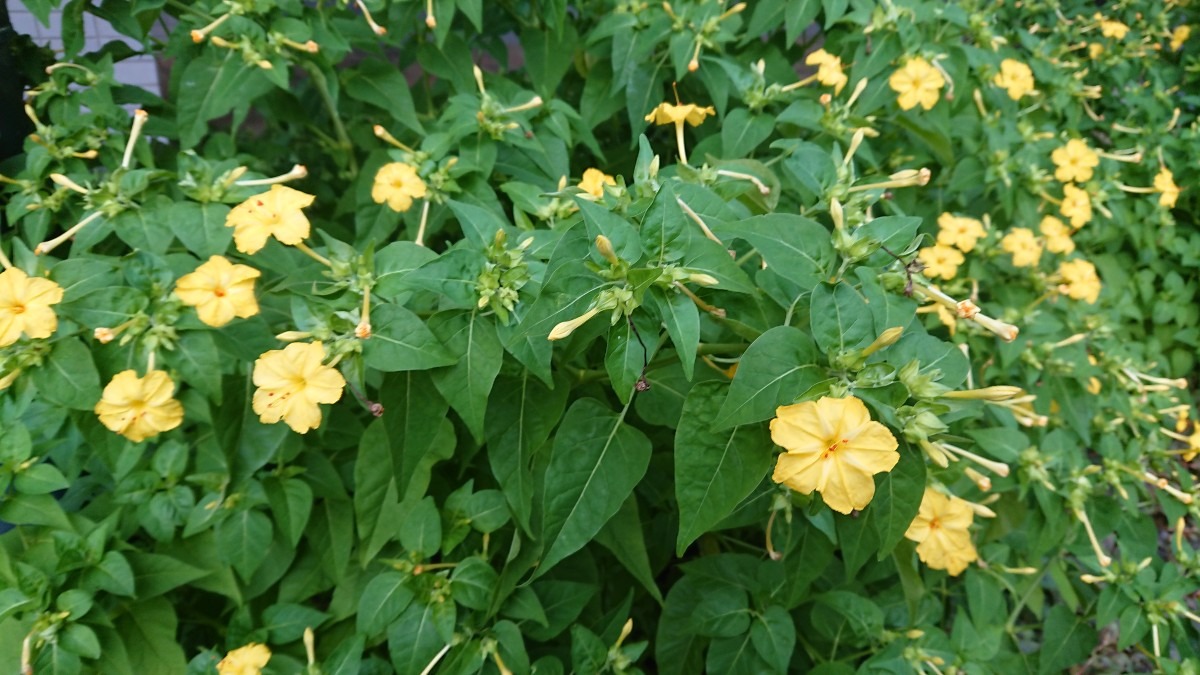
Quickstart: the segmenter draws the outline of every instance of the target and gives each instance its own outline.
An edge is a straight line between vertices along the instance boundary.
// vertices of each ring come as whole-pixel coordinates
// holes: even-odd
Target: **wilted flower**
[[[271,652],[267,646],[257,643],[252,643],[229,652],[218,664],[217,668],[219,675],[261,675],[262,668],[266,666],[271,657]]]
[[[63,290],[56,282],[40,277],[30,277],[19,268],[11,267],[0,273],[0,348],[15,343],[23,332],[28,338],[41,339],[50,337],[57,328],[57,317],[51,306],[63,300]]]
[[[943,213],[938,219],[939,231],[937,237],[937,244],[956,247],[964,253],[972,251],[979,239],[987,235],[983,225],[979,220],[972,218],[955,216],[949,213]]]
[[[1055,172],[1056,179],[1063,182],[1085,182],[1093,178],[1094,168],[1099,165],[1099,155],[1089,147],[1085,141],[1078,139],[1071,139],[1065,145],[1054,150],[1051,154],[1051,158],[1057,168]]]
[[[820,492],[826,504],[834,510],[844,514],[866,507],[874,496],[874,474],[891,470],[899,460],[897,440],[883,424],[872,420],[864,403],[856,397],[839,398],[823,397],[819,400],[779,407],[770,425],[772,440],[787,451],[778,456],[772,480],[804,494]]]
[[[94,411],[102,424],[112,431],[138,442],[175,428],[181,424],[184,412],[181,403],[173,398],[175,384],[165,371],[152,370],[140,379],[133,369],[118,372],[103,390],[101,400],[96,404]]]
[[[1028,65],[1013,59],[1004,59],[1001,63],[999,73],[994,77],[993,82],[996,86],[1006,89],[1009,96],[1012,100],[1017,101],[1034,90],[1035,83],[1032,71]]]
[[[418,175],[416,167],[403,162],[392,162],[382,166],[376,173],[371,194],[373,201],[381,204],[385,203],[394,211],[403,212],[411,208],[414,199],[424,198],[427,193],[427,186],[423,179]]]
[[[898,104],[902,110],[909,110],[919,105],[925,110],[931,110],[940,98],[941,90],[945,85],[945,79],[940,71],[923,58],[915,57],[910,59],[889,77],[889,87],[898,94]]]
[[[1033,232],[1026,228],[1012,228],[1001,241],[1001,248],[1012,255],[1013,265],[1017,267],[1029,267],[1037,265],[1042,255],[1042,245]]]
[[[314,196],[276,183],[268,192],[251,197],[232,209],[226,218],[226,226],[235,228],[234,237],[237,249],[242,253],[253,254],[262,249],[272,235],[283,244],[294,245],[301,243],[310,234],[310,224],[302,209],[312,204]]]
[[[335,369],[322,363],[326,355],[322,342],[288,344],[284,349],[268,351],[256,360],[253,372],[253,382],[258,388],[253,396],[252,407],[263,423],[276,423],[282,420],[297,433],[305,433],[321,424],[320,403],[330,404],[340,400],[346,379]]]
[[[964,261],[964,257],[961,252],[951,246],[939,243],[933,246],[922,248],[918,254],[918,258],[924,266],[924,275],[931,278],[953,279],[956,274],[958,268]]]
[[[200,320],[209,326],[218,327],[224,326],[235,318],[247,318],[258,314],[259,308],[254,292],[255,280],[262,274],[257,270],[246,265],[234,264],[222,256],[213,256],[191,273],[183,276],[176,283],[175,293],[184,304],[195,307]]]
[[[927,486],[917,515],[905,533],[905,537],[918,543],[916,550],[921,561],[931,568],[946,570],[951,576],[956,576],[966,569],[968,564],[978,559],[978,554],[970,537],[969,527],[973,522],[974,512],[968,502],[953,496],[947,496]]]

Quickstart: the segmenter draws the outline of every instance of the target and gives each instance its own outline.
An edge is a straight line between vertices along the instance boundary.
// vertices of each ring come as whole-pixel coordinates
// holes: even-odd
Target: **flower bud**
[[[554,327],[546,339],[553,341],[563,339],[570,336],[574,331],[598,314],[602,310],[598,307],[593,307],[582,315],[572,320],[561,322]]]
[[[869,356],[879,350],[896,343],[902,335],[905,329],[901,326],[895,326],[885,330],[876,338],[874,342],[863,350],[863,356]]]
[[[611,264],[617,265],[621,262],[616,255],[611,242],[606,236],[601,234],[596,236],[595,245],[599,253]]]
[[[291,342],[306,339],[312,336],[311,332],[299,331],[285,331],[275,336],[278,341]]]
[[[709,274],[701,273],[691,273],[688,277],[688,281],[702,286],[716,286],[719,284],[719,280]]]
[[[1011,399],[1022,394],[1023,390],[1019,387],[1013,386],[992,386],[977,389],[953,391],[943,393],[942,398],[962,400],[1002,401]]]

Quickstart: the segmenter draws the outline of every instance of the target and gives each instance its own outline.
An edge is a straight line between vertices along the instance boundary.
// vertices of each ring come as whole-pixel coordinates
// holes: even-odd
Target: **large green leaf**
[[[811,300],[811,328],[813,337],[821,350],[831,357],[848,350],[866,346],[875,338],[873,317],[865,299],[856,289],[843,281],[836,284],[821,283],[814,289]]]
[[[346,94],[350,97],[373,105],[390,114],[394,120],[419,134],[424,134],[425,130],[418,118],[404,73],[392,64],[376,58],[368,58],[351,69],[345,69],[343,86]]]
[[[828,231],[819,224],[807,218],[794,214],[776,213],[756,216],[748,219],[725,222],[714,228],[719,236],[743,239],[755,247],[769,268],[804,288],[812,288],[828,275],[834,259],[834,252]]]
[[[430,369],[455,363],[455,358],[437,338],[417,315],[402,306],[389,304],[374,308],[372,316],[372,336],[363,345],[363,357],[368,366],[386,372]]]
[[[688,394],[675,438],[675,489],[680,521],[675,553],[680,556],[693,541],[731,513],[735,508],[761,481],[770,468],[772,452],[770,443],[760,423],[717,430],[714,421],[729,387],[721,382],[700,382]]]
[[[650,441],[638,430],[623,423],[624,413],[616,414],[595,399],[578,399],[567,411],[556,434],[552,454],[546,471],[543,522],[541,538],[546,550],[536,574],[543,575],[556,564],[591,541],[609,519],[615,515],[646,471],[651,451]]]
[[[40,393],[47,401],[70,409],[91,410],[99,400],[101,393],[99,375],[94,364],[90,350],[77,338],[67,338],[55,342],[51,352],[41,367],[32,371],[31,378]]]
[[[239,50],[221,50],[209,49],[187,65],[178,81],[176,118],[180,143],[184,149],[193,148],[207,134],[207,122],[237,109],[242,116],[253,100],[271,90],[273,85],[260,68],[244,61]]]
[[[718,429],[765,420],[773,416],[776,407],[792,403],[796,397],[824,377],[816,361],[817,354],[811,338],[801,330],[788,326],[777,326],[762,334],[747,350],[741,360],[727,396],[713,424],[714,428]]]
[[[429,328],[446,346],[449,353],[457,359],[452,365],[432,371],[431,376],[434,384],[453,409],[459,414],[475,438],[481,441],[484,435],[484,420],[490,391],[503,362],[504,352],[491,319],[483,316],[477,310],[468,314],[449,312],[438,314],[430,319]]]

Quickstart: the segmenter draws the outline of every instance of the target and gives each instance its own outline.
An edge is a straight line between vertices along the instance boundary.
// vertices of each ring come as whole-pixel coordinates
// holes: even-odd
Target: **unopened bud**
[[[291,342],[306,339],[312,336],[311,332],[301,331],[285,331],[275,336],[278,341]]]
[[[831,200],[830,209],[831,218],[835,229],[840,230],[844,228],[844,212],[841,203],[835,198]]]
[[[969,390],[950,391],[943,394],[942,398],[965,400],[1002,401],[1011,399],[1022,394],[1023,390],[1019,387],[1001,385]]]
[[[693,273],[688,276],[688,281],[703,286],[715,286],[719,284],[719,280],[709,274],[701,273]]]
[[[864,357],[869,356],[879,350],[896,343],[902,335],[905,329],[901,326],[895,326],[885,330],[876,338],[874,342],[864,349],[862,353]]]
[[[595,241],[595,245],[599,253],[611,264],[616,265],[620,263],[619,259],[616,255],[611,242],[606,236],[601,234],[596,237]]]
[[[574,331],[598,314],[602,310],[597,307],[593,307],[582,315],[572,320],[561,322],[554,327],[546,339],[553,341],[563,339],[570,336]]]

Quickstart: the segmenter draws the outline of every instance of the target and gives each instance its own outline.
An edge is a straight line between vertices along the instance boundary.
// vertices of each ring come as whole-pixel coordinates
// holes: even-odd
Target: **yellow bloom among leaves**
[[[275,423],[283,421],[297,433],[305,433],[321,424],[320,403],[332,404],[340,399],[345,383],[343,376],[334,368],[323,364],[326,354],[322,342],[308,343],[293,343],[281,350],[267,351],[256,360],[252,378],[258,388],[253,396],[252,407],[263,423]]]
[[[933,246],[922,248],[918,254],[918,258],[924,266],[924,275],[930,278],[952,279],[956,275],[958,267],[964,262],[964,257],[961,252],[950,246],[939,243]]]
[[[925,110],[930,110],[938,102],[942,88],[946,85],[945,79],[940,71],[923,58],[914,56],[889,77],[889,87],[898,94],[898,104],[902,110],[909,110],[919,105]]]
[[[1034,91],[1035,83],[1031,68],[1025,63],[1012,59],[1004,59],[1001,63],[999,72],[992,81],[995,85],[1007,90],[1008,95],[1012,100],[1017,101]]]
[[[1072,231],[1068,226],[1059,219],[1053,216],[1044,216],[1041,221],[1039,227],[1041,233],[1045,238],[1046,248],[1053,253],[1060,254],[1069,254],[1075,250],[1075,243],[1071,237]]]
[[[1073,185],[1068,184],[1064,186],[1064,197],[1060,205],[1060,213],[1068,219],[1072,227],[1077,230],[1092,220],[1092,210],[1090,200],[1090,196],[1088,192]]]
[[[302,209],[313,203],[315,196],[276,183],[269,191],[251,197],[231,210],[226,219],[226,226],[235,228],[234,238],[237,249],[242,253],[253,254],[262,249],[272,235],[283,244],[290,245],[301,243],[310,234],[310,224]]]
[[[138,377],[137,372],[131,369],[118,373],[103,390],[101,400],[96,404],[94,411],[102,424],[109,429],[135,442],[139,442],[175,428],[181,424],[184,412],[181,403],[174,399],[175,384],[165,371],[152,370],[143,377]]]
[[[840,57],[831,54],[823,49],[818,49],[806,57],[805,61],[806,65],[818,65],[817,79],[822,85],[835,87],[835,94],[839,94],[848,81],[848,77],[844,72]]]
[[[1063,182],[1086,182],[1093,177],[1095,167],[1099,165],[1099,156],[1082,139],[1071,139],[1065,145],[1054,150],[1050,156],[1056,167],[1055,178]]]
[[[373,201],[380,204],[386,203],[391,210],[398,212],[406,211],[412,206],[414,199],[424,198],[427,194],[427,185],[418,174],[416,167],[403,162],[392,162],[382,166],[376,173],[371,193]]]
[[[1029,267],[1036,266],[1040,260],[1042,253],[1042,245],[1033,232],[1026,228],[1013,228],[1001,241],[1001,249],[1013,255],[1012,262],[1015,267]]]
[[[970,537],[969,527],[973,523],[974,513],[969,503],[954,496],[947,496],[927,486],[917,515],[905,533],[905,537],[918,543],[916,550],[921,561],[931,568],[946,570],[951,576],[956,576],[965,570],[968,564],[978,559],[978,554]]]
[[[262,668],[266,666],[272,656],[269,648],[262,644],[252,643],[229,652],[218,664],[217,668],[219,675],[261,675]]]
[[[1165,167],[1162,167],[1154,179],[1154,189],[1160,193],[1159,204],[1166,208],[1174,208],[1181,190],[1175,183],[1173,179],[1173,173]]]
[[[175,293],[183,303],[196,308],[198,316],[203,323],[215,327],[224,326],[235,318],[248,318],[260,312],[254,291],[255,281],[261,274],[257,269],[244,265],[232,263],[222,256],[213,256],[191,273],[183,276],[176,283]]]
[[[1119,21],[1105,18],[1099,14],[1094,15],[1099,21],[1101,32],[1104,37],[1112,38],[1116,40],[1123,40],[1129,31],[1129,26]]]
[[[15,343],[23,332],[28,338],[41,339],[50,337],[57,328],[57,317],[51,306],[63,300],[63,290],[56,282],[40,277],[30,277],[23,271],[14,266],[0,273],[0,348]]]
[[[1102,286],[1101,282],[1092,263],[1085,260],[1080,259],[1061,263],[1057,271],[1063,282],[1059,289],[1074,300],[1083,300],[1091,304],[1096,304]]]
[[[819,400],[779,407],[770,425],[772,440],[787,451],[778,456],[772,479],[800,493],[820,492],[826,504],[832,509],[844,514],[866,507],[873,498],[875,487],[872,475],[892,470],[899,459],[897,440],[883,424],[872,420],[864,403],[856,397],[838,398],[824,397]]]
[[[701,125],[709,115],[715,115],[715,110],[712,106],[703,107],[693,104],[672,104],[667,101],[660,104],[645,117],[645,121],[661,125],[673,124],[680,125],[685,122],[693,127]]]
[[[1172,31],[1169,45],[1172,51],[1179,51],[1185,42],[1189,39],[1191,32],[1191,27],[1187,25],[1180,25]]]
[[[982,222],[973,218],[955,216],[949,213],[943,213],[938,219],[939,231],[937,238],[937,243],[942,245],[953,246],[965,253],[971,252],[978,241],[986,235]]]
[[[604,185],[616,185],[615,180],[613,176],[606,174],[598,169],[594,168],[589,168],[584,171],[581,181],[576,185],[594,199],[599,199],[604,196]]]

